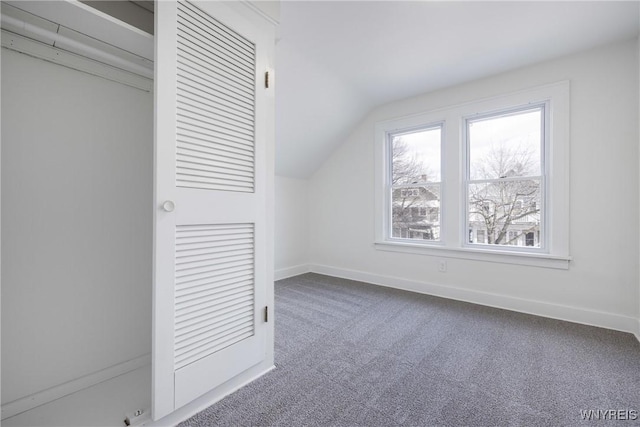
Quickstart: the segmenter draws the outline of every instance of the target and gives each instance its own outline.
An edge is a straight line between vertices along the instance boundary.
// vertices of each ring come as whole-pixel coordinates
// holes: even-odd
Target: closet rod
[[[90,58],[100,60],[105,63],[148,78],[153,80],[154,74],[153,70],[113,54],[101,50],[72,39],[55,32],[45,29],[16,18],[3,14],[2,13],[1,22],[3,28],[7,26],[22,29],[27,34],[33,34],[53,40],[52,46],[60,48],[65,45],[70,48],[75,49],[72,53],[80,53]]]

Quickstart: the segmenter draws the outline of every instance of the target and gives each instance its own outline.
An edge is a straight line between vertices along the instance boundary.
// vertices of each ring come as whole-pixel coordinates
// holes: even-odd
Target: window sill
[[[469,248],[449,248],[441,246],[416,244],[400,242],[387,242],[376,242],[374,245],[377,250],[393,252],[398,252],[459,259],[519,265],[568,270],[571,258],[568,256],[558,256],[540,253],[529,253]]]

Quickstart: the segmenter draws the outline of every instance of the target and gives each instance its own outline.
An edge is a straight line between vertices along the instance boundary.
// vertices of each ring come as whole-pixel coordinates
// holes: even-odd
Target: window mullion
[[[459,247],[460,237],[460,227],[458,226],[463,220],[460,216],[462,212],[461,209],[459,194],[461,186],[461,171],[463,170],[461,160],[461,147],[459,143],[461,135],[460,123],[459,118],[454,115],[447,114],[444,130],[443,147],[443,182],[442,189],[443,197],[442,220],[442,233],[444,245],[450,247]]]
[[[569,186],[569,83],[562,82],[545,86],[382,122],[376,123],[376,163],[379,171],[376,175],[376,205],[381,207],[376,214],[376,242],[402,246],[422,247],[426,250],[435,240],[415,239],[415,228],[421,225],[414,218],[428,216],[428,204],[415,203],[407,208],[410,219],[401,236],[393,237],[394,209],[402,195],[417,197],[410,189],[430,190],[434,195],[429,199],[440,206],[440,249],[433,248],[426,251],[435,256],[439,250],[459,251],[466,253],[517,253],[521,256],[539,257],[543,254],[568,260]],[[413,138],[415,134],[440,128],[441,132],[440,147],[440,179],[425,179],[414,173],[404,177],[393,174],[392,138]],[[506,154],[510,150],[529,152],[534,163],[519,160],[491,170],[487,149],[493,145],[506,147]],[[484,201],[496,214],[497,221],[492,224],[483,220]],[[501,233],[499,244],[495,244],[495,233]],[[468,243],[470,227],[473,232],[472,243]],[[418,157],[430,150],[417,150]],[[494,244],[483,243],[491,236]]]

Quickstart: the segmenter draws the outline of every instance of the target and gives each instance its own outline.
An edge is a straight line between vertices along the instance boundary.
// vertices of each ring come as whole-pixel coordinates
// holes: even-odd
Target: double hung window
[[[390,237],[402,239],[436,241],[440,241],[440,226],[441,162],[442,125],[434,125],[423,128],[395,133],[389,135],[388,148],[390,152],[388,157],[391,163],[388,189],[390,193],[391,226]]]
[[[569,83],[564,82],[468,103],[378,123],[376,128],[376,249],[558,268],[568,268],[569,132]]]
[[[545,206],[542,202],[545,198],[545,163],[544,159],[545,145],[545,104],[512,111],[505,111],[465,120],[465,140],[466,155],[465,185],[467,204],[465,221],[470,231],[468,244],[506,245],[531,248],[544,247],[545,217]],[[527,244],[526,235],[533,234],[533,244]],[[472,237],[479,234],[487,237],[481,242]]]

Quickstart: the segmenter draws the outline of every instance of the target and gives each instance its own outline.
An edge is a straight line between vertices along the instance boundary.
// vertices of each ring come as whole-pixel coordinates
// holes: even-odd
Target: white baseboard
[[[107,368],[47,389],[2,405],[1,410],[1,416],[2,420],[19,414],[82,390],[127,373],[151,363],[151,355],[147,354],[137,358],[129,360]]]
[[[274,275],[276,281],[303,274],[310,272],[310,267],[308,264],[304,264],[275,270]]]
[[[639,319],[621,315],[569,306],[471,290],[467,289],[411,280],[328,266],[311,264],[309,268],[311,272],[363,282],[456,300],[519,312],[598,327],[632,333],[640,340]]]
[[[224,384],[218,388],[207,393],[188,404],[180,408],[159,420],[143,424],[145,427],[170,427],[175,426],[202,411],[221,400],[225,397],[259,378],[274,369],[276,365],[270,365],[266,367],[262,364],[254,367]]]

